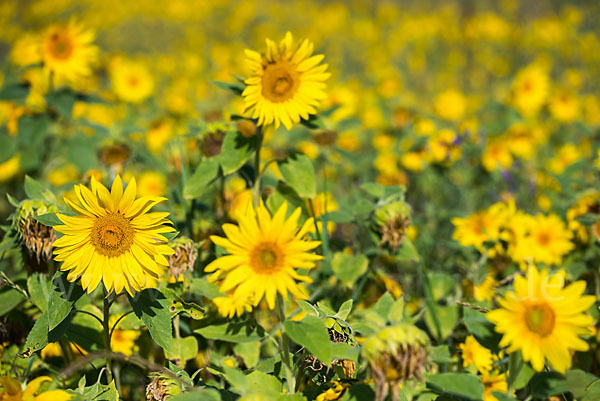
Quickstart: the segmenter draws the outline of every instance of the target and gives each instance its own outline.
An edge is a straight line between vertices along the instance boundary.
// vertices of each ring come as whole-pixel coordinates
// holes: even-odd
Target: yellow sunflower
[[[294,123],[300,123],[300,118],[308,119],[310,114],[315,114],[321,100],[326,97],[324,81],[329,78],[330,73],[326,72],[328,64],[318,64],[324,59],[323,55],[312,55],[314,46],[307,38],[294,50],[292,34],[287,32],[284,39],[278,45],[270,39],[266,39],[267,49],[266,54],[261,54],[255,51],[246,49],[247,63],[252,73],[250,77],[245,80],[247,86],[242,94],[244,99],[246,112],[251,112],[251,117],[258,120],[258,125],[266,125],[275,124],[276,129],[282,123],[287,129],[291,129]]]
[[[120,176],[115,178],[110,192],[92,176],[91,181],[91,190],[83,185],[76,185],[74,189],[78,202],[73,202],[67,198],[63,199],[78,216],[57,215],[64,225],[54,226],[55,230],[63,234],[54,244],[55,260],[63,262],[61,270],[70,272],[67,277],[70,282],[81,278],[82,287],[89,293],[94,290],[102,280],[107,291],[119,293],[124,289],[132,296],[135,291],[156,286],[156,279],[161,276],[169,264],[165,256],[175,253],[167,244],[167,239],[162,234],[175,231],[167,217],[169,212],[147,212],[156,204],[167,199],[162,197],[147,196],[136,199],[136,183],[133,177],[124,191]]]
[[[552,214],[546,216],[541,214],[529,220],[529,227],[528,234],[524,237],[520,238],[515,245],[512,256],[514,260],[521,261],[533,260],[535,263],[542,262],[548,265],[556,264],[560,265],[564,256],[574,249],[574,245],[572,241],[573,235],[559,216]]]
[[[137,104],[142,102],[153,94],[155,87],[155,82],[151,73],[148,69],[145,64],[131,60],[117,58],[111,62],[109,69],[111,82],[114,93],[123,101]]]
[[[295,269],[310,269],[315,267],[315,261],[322,259],[322,256],[308,252],[320,245],[320,241],[305,240],[305,235],[313,224],[313,220],[309,219],[299,228],[297,223],[302,211],[299,207],[286,219],[287,203],[283,203],[276,213],[272,216],[262,203],[254,210],[250,204],[245,214],[238,217],[239,225],[224,224],[223,229],[227,237],[211,236],[212,242],[226,249],[229,254],[216,259],[205,268],[205,272],[214,272],[209,279],[214,282],[220,280],[220,290],[224,293],[232,293],[233,298],[241,300],[252,299],[255,306],[265,297],[270,309],[275,309],[276,293],[281,294],[286,300],[289,292],[297,299],[308,300],[308,294],[304,286],[294,281],[312,282],[311,278],[299,274]]]
[[[545,269],[540,272],[535,266],[531,266],[526,277],[516,275],[513,286],[514,291],[507,292],[505,296],[499,299],[500,308],[487,313],[488,319],[495,324],[495,330],[503,335],[500,346],[507,347],[510,353],[520,350],[524,360],[531,363],[535,371],[542,371],[546,359],[555,370],[564,373],[571,365],[571,350],[586,351],[590,346],[578,336],[588,333],[588,326],[593,325],[593,318],[583,313],[595,302],[595,297],[583,295],[587,284],[583,281],[577,281],[565,287],[563,275],[559,274],[550,275]]]
[[[42,55],[45,71],[48,73],[52,72],[57,77],[72,81],[83,76],[88,76],[92,73],[91,64],[97,60],[99,48],[92,44],[96,34],[91,30],[87,30],[80,24],[72,20],[66,25],[56,24],[49,27],[44,34],[42,40]]]
[[[472,335],[466,336],[465,343],[458,345],[462,352],[463,366],[468,367],[474,365],[479,372],[486,372],[491,370],[493,362],[493,356],[490,350],[481,345]]]

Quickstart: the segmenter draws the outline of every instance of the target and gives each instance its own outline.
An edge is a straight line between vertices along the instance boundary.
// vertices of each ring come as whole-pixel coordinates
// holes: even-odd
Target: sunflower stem
[[[254,164],[254,181],[252,190],[253,198],[253,203],[254,207],[258,207],[260,203],[260,180],[261,176],[260,169],[260,154],[263,142],[264,135],[263,134],[262,127],[258,125],[256,132],[257,141],[256,146]]]
[[[111,332],[109,327],[110,307],[111,305],[107,291],[104,288],[104,295],[103,300],[104,304],[103,313],[104,311],[103,321],[105,353],[106,364],[107,374],[107,379],[108,383],[112,382],[113,378],[111,368],[111,348],[110,344],[111,336]]]
[[[508,378],[508,393],[511,394],[514,389],[516,378],[523,364],[523,362],[518,352],[514,352],[509,355]]]
[[[295,393],[295,374],[290,360],[289,353],[289,339],[286,334],[284,326],[285,318],[285,305],[283,299],[279,293],[276,300],[276,305],[278,316],[280,321],[281,329],[281,341],[279,345],[281,355],[282,363],[284,364],[285,368],[288,390],[289,393],[291,394]]]

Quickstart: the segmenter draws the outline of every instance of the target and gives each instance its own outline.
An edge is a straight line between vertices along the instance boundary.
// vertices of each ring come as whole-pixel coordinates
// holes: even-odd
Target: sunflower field
[[[600,3],[596,1],[519,0],[264,0],[2,0],[0,8],[0,401],[518,401],[600,401]]]

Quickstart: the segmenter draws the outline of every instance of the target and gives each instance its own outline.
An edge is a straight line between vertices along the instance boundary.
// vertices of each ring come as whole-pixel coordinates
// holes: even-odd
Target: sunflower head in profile
[[[169,212],[148,212],[152,207],[167,198],[146,196],[136,199],[136,183],[133,177],[124,191],[121,177],[116,177],[110,191],[92,176],[90,189],[83,185],[76,185],[74,189],[78,202],[73,202],[65,198],[67,205],[75,212],[76,216],[56,214],[65,225],[54,226],[55,230],[64,235],[54,242],[55,252],[55,260],[62,262],[61,270],[69,272],[67,277],[70,282],[80,278],[82,287],[89,293],[95,289],[102,281],[107,292],[121,293],[124,289],[131,295],[143,289],[156,286],[156,279],[164,273],[169,264],[165,256],[175,253],[167,244],[167,238],[161,234],[175,231],[167,217]]]
[[[562,273],[551,275],[545,269],[540,272],[535,266],[531,266],[526,277],[516,276],[513,284],[514,290],[506,293],[504,297],[499,299],[500,308],[487,313],[488,319],[495,324],[495,330],[503,335],[500,346],[507,347],[509,354],[520,350],[524,361],[529,361],[537,372],[544,368],[545,359],[556,370],[563,373],[571,367],[571,350],[586,351],[589,347],[588,343],[579,337],[589,332],[588,327],[593,324],[593,318],[584,312],[595,303],[595,296],[583,295],[586,288],[586,281],[577,281],[565,287]]]
[[[93,45],[95,35],[92,30],[87,30],[73,19],[68,24],[55,24],[50,26],[43,35],[42,40],[42,56],[44,67],[47,74],[51,73],[56,77],[71,81],[90,75],[92,71],[92,64],[97,60],[99,50],[97,46]]]
[[[244,81],[247,85],[242,94],[245,104],[246,112],[251,113],[251,117],[258,120],[258,125],[267,125],[274,124],[276,128],[282,123],[287,129],[291,129],[294,123],[300,123],[300,118],[308,119],[310,114],[315,114],[321,100],[325,98],[325,80],[329,79],[330,73],[326,72],[328,64],[320,64],[324,57],[323,55],[312,55],[314,46],[307,38],[298,47],[294,49],[292,35],[289,31],[278,45],[270,39],[266,40],[267,50],[265,55],[246,48],[247,64],[251,71],[251,76]]]
[[[277,292],[287,299],[289,291],[295,299],[305,300],[309,298],[306,289],[296,281],[313,282],[308,276],[300,275],[296,269],[310,269],[315,267],[315,262],[323,257],[310,252],[321,242],[305,239],[305,235],[313,224],[313,219],[308,219],[301,227],[297,224],[302,211],[299,207],[286,219],[287,203],[283,203],[272,217],[263,204],[254,209],[250,204],[246,213],[238,217],[239,225],[227,224],[222,226],[227,238],[211,236],[212,242],[226,249],[229,254],[216,259],[205,268],[206,272],[213,273],[208,280],[219,283],[220,291],[230,296],[228,304],[234,303],[239,306],[237,315],[243,313],[246,300],[251,300],[255,306],[265,297],[269,309],[274,309]]]

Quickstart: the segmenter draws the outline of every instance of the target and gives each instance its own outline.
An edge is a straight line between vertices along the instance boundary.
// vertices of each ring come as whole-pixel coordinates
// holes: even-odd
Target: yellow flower
[[[507,393],[508,389],[508,385],[506,381],[506,373],[488,372],[482,372],[481,380],[484,385],[484,392],[483,401],[497,401],[499,400],[491,393],[496,392]]]
[[[332,194],[330,193],[318,193],[311,203],[307,201],[308,210],[311,210],[311,207],[314,207],[314,217],[317,221],[317,226],[320,232],[322,232],[322,223],[320,217],[322,214],[335,211],[339,209],[339,207]],[[330,235],[334,232],[336,228],[336,224],[331,221],[327,221],[327,230]],[[315,229],[314,225],[310,227],[308,232],[315,233]]]
[[[515,245],[514,252],[512,256],[515,261],[523,261],[532,260],[537,263],[542,262],[548,265],[556,264],[560,266],[563,256],[570,252],[574,247],[573,243],[571,242],[572,234],[567,228],[565,224],[558,216],[552,214],[547,216],[539,215],[529,221],[528,231],[527,235],[519,240]]]
[[[401,160],[400,161],[403,167],[409,170],[414,171],[422,171],[426,165],[425,156],[423,152],[407,152],[401,156]]]
[[[317,145],[312,142],[306,141],[300,141],[297,146],[298,150],[307,156],[312,159],[316,159],[319,154],[319,149]]]
[[[474,365],[479,372],[486,372],[491,370],[493,362],[493,357],[491,351],[479,344],[473,335],[466,336],[465,343],[458,345],[462,352],[463,366],[468,367]]]
[[[20,170],[20,159],[19,155],[16,155],[1,163],[0,164],[0,182],[8,181],[16,175]]]
[[[555,157],[549,160],[547,166],[550,171],[556,174],[560,174],[568,167],[577,161],[582,157],[582,153],[575,144],[569,143],[564,145],[559,148]]]
[[[153,171],[149,171],[141,174],[137,181],[137,191],[140,196],[152,196],[157,197],[165,195],[166,191],[166,179],[164,175]]]
[[[213,301],[217,307],[218,311],[221,316],[226,317],[231,319],[235,316],[241,316],[246,311],[250,312],[252,309],[253,303],[251,298],[236,297],[233,293],[229,293],[224,297],[217,297],[213,299]]]
[[[533,64],[519,71],[513,84],[513,102],[515,107],[524,115],[528,116],[535,115],[544,104],[548,95],[550,82],[547,72],[540,66]]]
[[[54,390],[46,391],[36,395],[41,385],[46,382],[53,381],[49,376],[41,376],[34,379],[27,384],[24,390],[23,390],[20,382],[8,376],[2,376],[0,379],[0,384],[2,388],[0,391],[0,400],[5,401],[69,401],[74,395],[62,390]]]
[[[272,217],[263,204],[254,209],[250,206],[245,215],[240,217],[238,226],[231,224],[224,224],[223,229],[227,237],[211,236],[212,242],[226,249],[230,253],[217,259],[204,268],[206,272],[214,272],[209,279],[214,282],[220,281],[220,291],[226,293],[233,291],[233,298],[246,299],[252,298],[255,306],[265,297],[269,309],[274,309],[276,294],[281,294],[286,300],[289,292],[297,299],[308,299],[308,293],[304,287],[295,281],[313,282],[309,277],[298,274],[297,269],[311,269],[315,267],[315,261],[322,259],[322,256],[308,252],[320,245],[320,241],[313,241],[304,239],[305,234],[314,223],[310,218],[299,229],[297,224],[301,213],[301,208],[297,208],[286,221],[287,203],[284,203]]]
[[[428,144],[430,153],[434,162],[441,163],[452,163],[458,159],[461,155],[460,138],[455,132],[449,129],[442,129],[432,136],[430,138]]]
[[[435,108],[435,112],[443,119],[455,121],[463,117],[466,109],[466,100],[463,94],[457,90],[453,89],[449,89],[437,95],[434,102]]]
[[[293,40],[292,35],[289,31],[278,45],[270,39],[266,39],[267,53],[262,55],[255,51],[246,49],[246,62],[251,71],[251,76],[244,81],[247,85],[242,94],[245,104],[246,111],[251,113],[253,119],[258,119],[258,125],[267,125],[274,124],[276,128],[282,123],[287,129],[291,129],[294,123],[300,123],[300,118],[308,119],[310,114],[315,114],[320,101],[326,97],[324,81],[328,79],[331,74],[326,72],[328,64],[319,64],[325,56],[321,55],[311,56],[314,46],[307,38],[295,50],[293,47]]]
[[[18,66],[23,67],[41,63],[42,57],[39,35],[28,33],[21,37],[15,42],[11,51],[10,56],[12,63]]]
[[[345,150],[349,152],[354,152],[360,148],[360,141],[357,133],[353,131],[344,132],[339,134],[337,138],[337,144],[340,149]]]
[[[491,301],[496,292],[495,288],[498,284],[494,277],[488,274],[480,285],[474,285],[474,297],[476,301]]]
[[[127,356],[131,356],[136,350],[138,346],[134,343],[142,333],[138,330],[122,330],[117,328],[112,332],[111,343],[111,350],[114,352],[121,353]],[[116,322],[118,318],[117,316],[111,316],[111,328]]]
[[[244,216],[246,211],[248,207],[252,202],[252,190],[244,187],[245,188],[241,190],[234,193],[233,198],[229,207],[228,214],[233,220],[238,221]]]
[[[154,93],[154,79],[144,64],[135,61],[122,59],[114,59],[110,67],[110,76],[113,90],[119,99],[132,103],[140,103]]]
[[[507,347],[509,353],[520,351],[524,360],[531,363],[535,371],[542,371],[546,359],[555,370],[564,373],[571,365],[571,350],[586,351],[589,347],[588,343],[578,337],[588,332],[587,326],[593,324],[593,318],[583,313],[595,302],[595,297],[582,295],[587,287],[585,281],[578,281],[564,287],[564,276],[559,274],[550,275],[545,269],[540,272],[535,266],[531,266],[526,277],[516,276],[513,285],[514,290],[506,293],[504,297],[499,299],[500,308],[487,313],[488,319],[495,324],[495,330],[503,335],[500,346]]]
[[[91,181],[91,190],[83,185],[78,185],[74,187],[78,203],[65,198],[65,202],[78,216],[56,215],[65,225],[58,225],[53,228],[64,235],[54,242],[55,252],[55,260],[62,262],[61,270],[70,272],[67,277],[70,282],[81,278],[82,287],[89,293],[95,289],[102,280],[107,291],[119,293],[124,289],[131,295],[142,289],[156,286],[156,279],[161,276],[169,264],[165,256],[175,252],[166,244],[167,240],[162,234],[175,231],[167,217],[170,213],[156,212],[148,212],[152,207],[167,198],[148,196],[136,199],[136,183],[133,177],[124,191],[120,176],[115,178],[110,192],[92,176]]]
[[[456,240],[463,246],[474,246],[482,251],[483,243],[498,238],[499,235],[501,222],[498,215],[490,211],[484,210],[475,213],[465,218],[453,218],[452,223],[455,227],[452,238]]]
[[[146,134],[145,138],[146,144],[151,153],[156,154],[160,154],[164,149],[169,140],[173,137],[174,133],[174,125],[172,121],[168,119],[164,119],[155,123]]]
[[[339,400],[343,396],[345,391],[349,386],[348,384],[343,384],[338,381],[334,380],[332,383],[334,387],[328,389],[322,393],[317,396],[316,401],[330,401]]]
[[[538,126],[528,126],[524,124],[518,123],[510,126],[508,130],[499,141],[510,149],[511,153],[518,157],[526,159],[531,159],[537,152],[537,146],[545,140],[546,135],[543,129]],[[508,165],[503,165],[503,167],[508,167]]]
[[[68,183],[78,180],[79,176],[77,169],[74,165],[70,164],[66,164],[61,168],[52,170],[48,175],[48,179],[50,183],[54,186],[61,186]]]
[[[549,108],[554,118],[561,122],[569,123],[574,121],[579,117],[580,109],[580,105],[579,100],[576,95],[566,90],[561,90],[554,94],[549,101]]]
[[[90,30],[85,30],[83,26],[72,19],[68,24],[56,24],[49,27],[43,35],[42,42],[42,51],[44,67],[47,74],[51,73],[58,78],[73,81],[79,78],[90,75],[92,71],[92,63],[95,62],[98,56],[98,47],[92,44],[95,36],[94,32]]]
[[[506,169],[510,167],[513,161],[513,158],[509,149],[509,145],[506,141],[499,139],[490,139],[487,143],[482,156],[482,163],[486,170],[493,171],[499,168]]]

